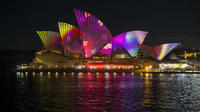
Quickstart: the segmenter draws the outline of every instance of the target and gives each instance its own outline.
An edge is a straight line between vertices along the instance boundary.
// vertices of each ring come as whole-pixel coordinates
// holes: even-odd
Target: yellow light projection
[[[62,39],[66,36],[68,32],[69,32],[74,28],[76,27],[67,23],[62,22],[58,22],[59,27],[59,31]]]
[[[60,34],[56,32],[50,31],[37,31],[37,33],[42,41],[44,46],[47,50],[57,50],[58,45],[56,44],[59,44]]]

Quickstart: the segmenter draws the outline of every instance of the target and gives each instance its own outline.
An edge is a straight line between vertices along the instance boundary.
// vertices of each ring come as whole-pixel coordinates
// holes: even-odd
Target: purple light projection
[[[112,41],[112,54],[122,54],[127,53],[123,46],[119,43],[118,44],[118,40],[117,42],[114,38]]]
[[[85,57],[88,58],[92,57],[96,52],[97,52],[112,39],[112,36],[110,32],[106,26],[99,20],[92,15],[86,12],[81,11],[76,9],[74,9],[75,14],[79,25],[82,37],[83,44],[85,52]]]
[[[113,39],[113,43],[118,42],[122,47],[123,45],[124,49],[126,49],[131,57],[135,57],[136,56],[139,49],[138,42],[137,44],[137,39],[134,33],[134,31],[129,31],[131,32],[126,32],[121,34],[117,36]]]
[[[111,55],[113,51],[113,53],[116,53],[120,51],[120,53],[124,53],[127,51],[124,51],[123,47],[121,47],[125,45],[118,45],[119,43],[117,45],[116,41],[117,43],[117,40],[114,39],[111,41],[115,40],[114,42],[115,42],[115,45],[111,45],[114,44],[114,43],[110,42],[103,47],[99,52],[100,53]],[[126,41],[130,41],[130,39],[128,36],[130,35],[131,36],[137,39],[137,42],[139,46],[141,46],[147,34],[147,32],[143,31],[132,31],[128,33],[127,31],[127,38],[124,34],[124,38],[127,39],[129,39],[129,40]],[[137,48],[136,50],[134,47],[131,47],[135,49],[133,49],[129,48],[129,51],[127,52],[132,53],[137,52]],[[136,44],[135,41],[134,43]],[[133,39],[132,41],[134,41]]]
[[[99,53],[108,54],[106,55],[111,55],[112,53],[112,41],[110,42],[103,47],[99,52]]]

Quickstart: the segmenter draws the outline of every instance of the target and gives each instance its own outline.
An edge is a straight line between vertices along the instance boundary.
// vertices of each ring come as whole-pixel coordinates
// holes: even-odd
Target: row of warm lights
[[[16,74],[18,78],[22,78],[27,77],[28,73],[29,72],[16,72]],[[105,71],[104,76],[106,79],[110,79],[111,77],[111,73],[106,72]],[[150,77],[154,76],[152,74],[146,73],[145,74],[141,73],[140,72],[140,76]],[[83,78],[83,73],[81,72],[78,73],[78,77],[79,79]],[[92,74],[89,72],[85,74],[86,76],[86,74],[91,78],[95,75],[93,74]],[[96,75],[94,76],[99,77],[100,74],[101,76],[104,74],[97,72],[96,71]],[[115,71],[113,74],[113,78],[116,78],[117,74]],[[55,77],[58,77],[59,73],[57,72],[55,72]],[[121,74],[123,78],[126,74],[127,73],[121,73]],[[48,72],[48,76],[47,74],[48,78],[49,78],[51,74],[51,72]],[[32,72],[32,75],[35,76],[36,74],[36,72]],[[39,75],[42,76],[43,74],[43,72],[39,72]],[[160,75],[162,78],[164,74],[161,73]],[[186,74],[176,74],[179,75],[183,76]],[[74,78],[74,72],[73,72],[71,74]],[[66,74],[66,72],[63,72],[64,77]],[[131,75],[134,75],[134,73],[131,73]],[[171,76],[174,76],[174,74],[171,74]],[[196,77],[196,74],[193,75]],[[128,76],[130,76],[129,74]]]
[[[38,68],[39,69],[41,69],[46,66],[39,65]],[[33,65],[32,68],[36,68],[38,66]],[[48,68],[53,67],[53,66],[47,65]],[[63,65],[63,68],[66,68],[66,65]],[[56,65],[55,66],[57,68],[60,66]]]
[[[121,65],[117,64],[119,65],[109,64],[88,64],[88,68],[91,69],[134,69],[134,66],[132,65]],[[137,65],[135,68],[139,68]]]
[[[16,75],[27,75],[30,73],[28,72],[16,72]],[[94,76],[94,73],[90,73],[90,72],[87,73],[79,72],[78,75],[89,74],[87,75],[93,74]],[[54,75],[53,74],[57,75],[61,73],[55,72],[56,73],[47,72],[48,75],[52,75],[50,74]],[[39,75],[43,75],[45,73],[43,72],[39,72]],[[112,73],[110,73],[106,72],[103,74],[108,75]],[[102,74],[103,73],[96,72],[96,75]],[[113,72],[113,75],[117,75],[119,73]],[[32,75],[36,75],[36,72],[32,72]],[[64,72],[63,71],[63,75],[66,75],[68,73]],[[71,71],[71,75],[74,75],[76,73],[72,72]],[[124,72],[120,74],[124,75],[127,73]],[[144,73],[140,73],[140,75],[142,75],[143,77]],[[132,73],[131,71],[131,75],[134,75],[133,71]],[[149,75],[149,73],[145,73],[146,74],[145,75]],[[162,73],[159,75],[164,75]],[[190,72],[189,70],[188,72]],[[198,70],[197,72],[199,72]],[[151,73],[150,75],[152,75]]]
[[[28,72],[16,72],[17,77],[19,78],[23,78],[28,76]],[[152,77],[152,74],[146,73],[145,74],[141,73],[140,74],[141,76],[150,77]],[[107,78],[111,78],[111,73],[106,72],[104,73],[105,75],[106,80]],[[84,77],[82,75],[84,74],[81,72],[79,72],[78,75],[79,79],[80,78]],[[102,73],[96,72],[96,76],[99,77],[97,76],[102,75]],[[115,79],[117,77],[115,76],[119,73],[114,72],[113,75]],[[59,73],[57,72],[55,72],[55,76],[58,77]],[[39,72],[39,75],[42,76],[44,72]],[[32,75],[35,76],[36,74],[36,72],[32,72]],[[52,72],[48,72],[48,77],[50,77],[51,73]],[[95,75],[93,74],[92,74],[89,72],[88,71],[87,75]],[[126,74],[127,73],[122,73],[122,76],[125,76]],[[183,76],[186,74],[176,74],[179,75]],[[66,74],[66,72],[63,72],[64,77]],[[74,72],[72,72],[71,75],[74,76]],[[160,76],[162,77],[164,74],[161,73]],[[131,75],[134,75],[134,73],[131,73]],[[174,74],[171,74],[171,76],[174,76]],[[196,74],[192,74],[195,76],[196,78]],[[190,72],[189,70],[188,72]]]
[[[33,65],[30,67],[36,69],[41,69],[46,68],[46,66],[41,65],[37,66]],[[52,66],[53,65],[47,65],[47,68],[49,68],[53,67],[57,68],[61,67],[66,68],[66,65],[60,66],[56,65]],[[86,67],[83,65],[79,65],[77,66],[71,66],[76,69],[82,69]],[[17,68],[24,69],[28,68],[30,66],[24,65],[19,66],[18,64]]]
[[[18,78],[23,77],[27,77],[28,76],[28,72],[16,72],[16,74]],[[49,77],[51,77],[49,76],[54,74],[57,78],[59,74],[58,72],[53,73],[49,72],[47,72],[47,76]],[[111,76],[111,73],[106,72],[104,74],[106,79],[107,78],[111,78],[110,74]],[[79,72],[78,75],[79,78],[82,78],[83,73],[81,72]],[[38,74],[39,76],[43,76],[44,74],[44,72],[39,72]],[[102,73],[96,72],[96,76],[102,75]],[[113,75],[115,78],[118,73],[114,72]],[[70,75],[74,76],[74,72],[72,72],[68,75]],[[127,74],[124,72],[123,71],[122,76],[125,76]],[[32,75],[35,76],[36,74],[36,72],[32,72]],[[89,72],[85,74],[90,75],[95,75],[93,74],[92,74]],[[66,72],[63,72],[64,77],[66,74]],[[132,75],[134,75],[133,71],[131,74]]]
[[[16,69],[25,69],[29,66],[26,64],[23,64],[15,66],[18,68]]]
[[[168,64],[162,63],[160,65],[159,63],[159,68],[162,69],[171,69],[182,68],[183,69],[189,67],[189,65],[184,63],[185,64],[181,63],[177,63],[173,64],[167,63]]]
[[[16,72],[17,77],[27,77],[29,73],[30,72]],[[45,73],[43,72],[42,72],[37,73],[41,76]],[[51,72],[47,72],[48,77],[52,74],[53,75]],[[59,74],[58,72],[57,72],[54,73],[57,78]],[[32,72],[32,75],[35,76],[36,74],[36,72]],[[66,72],[63,72],[63,75],[66,75]]]
[[[86,76],[89,77],[91,79],[93,79],[95,77],[102,78],[102,75],[105,79],[116,78],[120,78],[121,76],[123,77],[130,78],[130,75],[134,75],[134,73],[128,74],[124,73],[126,72],[121,73],[121,75],[115,72],[114,72],[112,76],[112,73],[105,72],[104,75],[101,73],[97,72],[95,76],[95,74],[92,74],[88,72],[88,73],[85,74],[84,72],[84,74],[89,76]],[[29,72],[22,73],[24,72],[16,72],[17,77],[19,78],[23,78],[27,77],[28,73]],[[48,72],[47,77],[50,78],[51,76],[51,75],[55,75],[55,77],[59,77],[59,73],[57,72],[56,72],[53,74],[50,72]],[[152,74],[144,73],[146,74],[140,73],[140,76],[144,77],[142,76],[148,77],[152,77]],[[79,79],[86,78],[86,77],[83,77],[83,73],[81,72],[80,72],[77,74]],[[44,72],[39,72],[38,74],[39,76],[43,76],[44,74]],[[73,78],[75,74],[74,73],[74,72],[73,72],[68,75],[71,75]],[[36,74],[36,72],[32,72],[32,75],[35,76]],[[63,72],[64,77],[66,74],[66,72]],[[163,75],[161,74],[160,74],[161,76]]]
[[[93,64],[92,63],[88,64],[87,68],[91,69],[135,69],[133,68],[137,69],[141,68],[138,66],[128,65],[124,65],[116,64],[118,65],[114,64],[107,64],[97,63]],[[23,64],[22,65],[18,65],[17,68],[20,69],[26,69],[30,66]],[[73,66],[73,68],[78,69],[85,69],[86,67],[83,65],[79,65],[77,66]],[[37,66],[34,65],[30,67],[34,68],[43,69],[44,67],[46,67],[41,65]],[[47,65],[47,68],[49,68],[53,66]],[[63,65],[63,68],[66,68],[66,65]],[[55,65],[56,68],[58,68],[58,65]],[[150,69],[152,68],[147,68]]]
[[[16,72],[17,75],[24,75],[22,74],[28,75],[29,72]],[[81,72],[79,72],[78,75],[80,75],[85,74],[85,73]],[[39,72],[40,75],[43,75],[45,73],[43,72]],[[48,75],[53,74],[51,72],[47,72]],[[63,75],[66,75],[68,73],[64,72],[63,71]],[[117,75],[119,73],[113,72],[114,75]],[[33,75],[36,75],[36,72],[32,72]],[[111,73],[105,72],[105,76],[106,75]],[[58,75],[60,73],[56,72],[54,74]],[[86,73],[87,74],[95,74],[93,73],[87,72],[89,73]],[[73,75],[76,73],[72,72],[70,73]],[[102,73],[96,72],[97,75],[100,74]],[[127,73],[123,72],[122,75],[123,75]],[[135,73],[131,72],[132,75]]]

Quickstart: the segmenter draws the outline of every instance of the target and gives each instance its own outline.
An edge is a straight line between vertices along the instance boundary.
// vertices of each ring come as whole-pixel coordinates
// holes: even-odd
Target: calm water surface
[[[105,112],[161,112],[186,112],[200,111],[200,74],[137,74],[121,73],[123,74],[115,73],[52,73],[48,72],[44,73],[36,73],[32,72],[26,73],[17,72],[15,73],[5,72],[1,72],[0,77],[0,85],[1,89],[0,93],[1,103],[0,110],[5,111],[43,112],[41,111],[48,112]]]

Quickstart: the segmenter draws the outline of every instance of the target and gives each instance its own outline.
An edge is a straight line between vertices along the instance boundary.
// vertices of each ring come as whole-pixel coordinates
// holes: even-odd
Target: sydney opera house
[[[142,44],[148,32],[144,31],[130,31],[122,33],[116,36],[113,36],[109,29],[104,25],[102,21],[98,19],[90,13],[75,9],[74,10],[78,24],[78,27],[64,22],[58,22],[59,32],[49,31],[37,31],[37,33],[40,38],[41,39],[45,49],[37,52],[35,58],[32,63],[29,64],[33,67],[46,68],[63,68],[67,67],[68,68],[73,67],[79,69],[83,68],[98,69],[105,69],[103,68],[112,69],[119,68],[119,69],[123,68],[132,69],[146,67],[150,68],[156,66],[158,62],[164,58],[169,52],[181,44],[179,43],[168,43],[160,45],[153,47]]]

